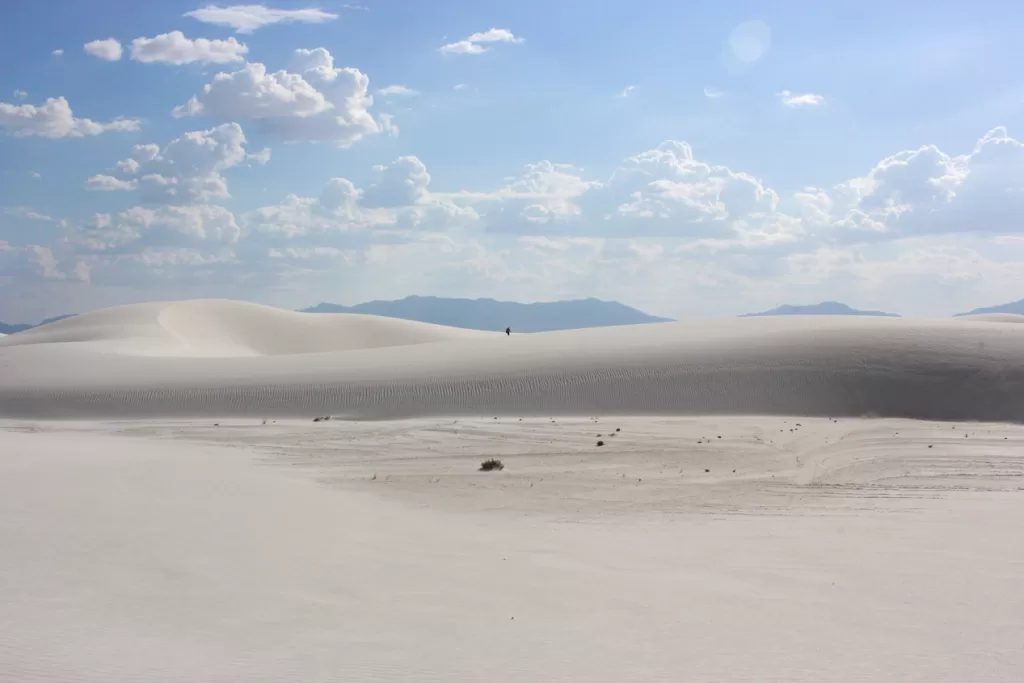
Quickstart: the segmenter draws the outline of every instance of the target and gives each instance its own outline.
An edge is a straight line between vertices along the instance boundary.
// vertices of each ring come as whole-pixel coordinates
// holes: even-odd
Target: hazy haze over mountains
[[[1024,315],[1024,298],[1013,302],[987,307],[983,307],[974,309],[965,313],[958,313],[953,316],[958,317],[972,315],[999,313],[1015,314]]]
[[[898,314],[888,313],[880,311],[865,311],[854,309],[843,303],[831,301],[827,301],[818,304],[808,305],[782,305],[776,308],[757,313],[745,314],[738,317],[778,316],[787,315],[842,315],[865,316],[900,317]]]
[[[318,313],[355,313],[379,315],[463,328],[487,330],[503,330],[508,327],[517,332],[536,332],[662,322],[669,319],[652,316],[618,302],[593,299],[529,303],[498,301],[491,299],[469,299],[412,296],[396,301],[372,301],[349,307],[328,303],[322,303],[303,311]]]

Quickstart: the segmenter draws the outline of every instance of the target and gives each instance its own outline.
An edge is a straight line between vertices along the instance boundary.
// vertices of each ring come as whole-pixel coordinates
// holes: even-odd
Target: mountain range
[[[738,317],[780,316],[793,315],[832,315],[900,317],[896,314],[879,311],[865,311],[854,309],[843,303],[831,301],[827,301],[818,304],[808,305],[783,305],[764,312],[744,314]]]
[[[955,314],[955,317],[983,314],[1002,313],[1024,315],[1024,299],[996,306],[977,308],[968,312]]]
[[[517,332],[537,332],[660,322],[666,322],[670,319],[652,316],[620,303],[590,298],[586,299],[525,304],[487,299],[469,299],[411,296],[397,301],[372,301],[352,306],[324,303],[303,310],[314,313],[357,313],[393,317],[463,328],[500,331],[508,327]]]
[[[507,326],[518,332],[536,332],[660,322],[667,322],[671,319],[653,316],[618,302],[598,300],[593,298],[524,304],[490,299],[475,299],[410,296],[403,299],[391,301],[374,301],[348,306],[324,302],[302,311],[314,313],[354,313],[387,316],[463,328],[487,330],[504,330]],[[839,315],[901,317],[897,314],[868,310],[857,310],[841,302],[828,301],[810,305],[784,305],[762,312],[744,314],[738,317],[801,315]],[[954,317],[992,313],[1024,314],[1024,299],[1000,305],[978,308],[965,313],[957,313]],[[46,319],[37,324],[7,324],[0,322],[0,335],[8,335],[67,318],[74,314],[68,314]]]

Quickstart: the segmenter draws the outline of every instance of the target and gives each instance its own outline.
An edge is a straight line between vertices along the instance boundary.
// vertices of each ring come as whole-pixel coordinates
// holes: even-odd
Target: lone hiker
[[[505,331],[507,336],[510,336],[510,327],[507,327]]]

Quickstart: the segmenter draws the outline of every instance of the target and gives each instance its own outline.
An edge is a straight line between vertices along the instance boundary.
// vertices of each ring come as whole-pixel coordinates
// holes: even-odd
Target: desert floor
[[[1024,669],[1024,425],[885,419],[769,417],[475,417],[384,421],[217,419],[52,422],[11,419],[0,421],[0,675],[4,681],[685,681],[1013,681]],[[501,458],[501,472],[477,472],[482,459]]]

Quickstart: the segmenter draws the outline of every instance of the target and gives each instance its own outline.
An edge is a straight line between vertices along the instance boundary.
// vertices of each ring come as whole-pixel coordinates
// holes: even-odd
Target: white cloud
[[[375,92],[382,97],[397,96],[405,96],[409,97],[414,96],[418,96],[420,92],[416,90],[400,84],[396,84],[381,88]]]
[[[825,98],[821,95],[809,93],[800,94],[792,92],[788,90],[783,90],[776,95],[783,104],[788,107],[813,106],[824,104]]]
[[[113,38],[101,40],[97,40],[86,43],[83,48],[86,53],[97,58],[108,61],[117,61],[121,59],[123,52],[120,42]]]
[[[1005,128],[998,127],[979,139],[969,154],[954,157],[931,145],[900,152],[882,160],[864,176],[852,179],[827,190],[808,191],[797,196],[805,212],[809,212],[822,233],[840,241],[896,239],[918,235],[950,233],[1024,234],[1024,223],[1020,218],[1024,213],[1024,144],[1010,136]]]
[[[630,85],[625,87],[623,91],[622,90],[618,97],[624,98],[628,98],[635,89],[636,86]]]
[[[137,189],[138,185],[138,180],[121,180],[109,175],[97,174],[88,178],[85,183],[85,188],[94,191],[128,191]]]
[[[716,88],[704,88],[703,92],[705,96],[709,99],[717,99],[721,98],[725,96],[725,92]]]
[[[262,63],[248,63],[240,71],[217,74],[211,83],[204,86],[203,91],[172,111],[175,117],[202,115],[223,119],[245,119],[259,121],[264,129],[288,141],[332,142],[346,147],[368,135],[376,134],[386,130],[386,124],[375,119],[368,110],[374,101],[368,93],[369,78],[356,68],[335,68],[331,54],[324,48],[312,50],[301,49],[295,51],[290,69],[269,73]]]
[[[431,194],[429,187],[431,178],[423,162],[415,156],[399,157],[391,164],[374,167],[375,179],[364,191],[345,178],[332,178],[318,198],[290,195],[280,204],[260,208],[246,215],[243,222],[251,231],[291,238],[305,237],[318,234],[354,234],[377,230],[392,231],[417,231],[442,230],[474,224],[479,215],[472,209],[457,206],[448,196]]]
[[[60,270],[58,262],[53,253],[51,248],[39,245],[14,246],[0,239],[0,278],[9,277],[23,279],[65,280],[68,276]]]
[[[143,63],[157,63],[179,65],[194,63],[212,63],[219,64],[242,61],[249,48],[232,37],[225,40],[200,38],[196,39],[187,39],[181,31],[173,31],[150,38],[136,38],[131,45],[131,59]]]
[[[751,175],[696,160],[688,143],[668,140],[657,148],[625,159],[606,181],[585,180],[578,168],[546,161],[528,166],[525,173],[507,186],[491,193],[456,193],[451,199],[472,205],[484,203],[482,220],[491,230],[516,233],[620,236],[660,235],[694,239],[714,238],[732,243],[790,240],[795,226],[777,215],[778,195]]]
[[[241,232],[232,213],[223,207],[205,204],[186,206],[163,206],[156,208],[135,206],[116,214],[101,213],[94,215],[90,222],[78,229],[73,235],[73,242],[81,248],[92,252],[139,249],[152,245],[177,246],[205,242],[231,244],[238,241]]]
[[[930,145],[889,155],[857,177],[830,187],[780,194],[750,174],[700,159],[686,143],[674,140],[621,160],[610,173],[594,176],[575,166],[544,161],[529,165],[518,175],[479,190],[438,191],[424,161],[408,155],[374,168],[373,177],[360,187],[345,178],[332,178],[317,196],[294,195],[238,216],[208,202],[226,193],[223,169],[260,161],[265,153],[248,154],[233,131],[197,131],[165,146],[142,145],[106,175],[166,202],[193,200],[200,204],[157,204],[104,214],[67,232],[67,240],[31,248],[6,246],[0,257],[0,291],[13,293],[29,277],[68,281],[92,278],[94,285],[141,286],[139,297],[179,296],[188,282],[245,284],[235,294],[259,299],[286,286],[315,299],[317,291],[347,291],[352,298],[390,297],[416,291],[448,295],[473,295],[526,299],[595,296],[618,299],[668,315],[724,315],[831,297],[861,307],[938,315],[1017,297],[1024,252],[1024,144],[997,127],[957,156]],[[13,207],[23,219],[48,220],[51,210]],[[228,291],[189,288],[190,295],[212,296]]]
[[[138,131],[141,123],[135,119],[117,119],[108,123],[99,123],[86,118],[75,118],[65,97],[48,98],[42,106],[28,104],[18,105],[0,102],[0,128],[5,130],[18,137],[36,136],[54,139],[68,137],[78,137],[93,136],[112,131]]]
[[[492,28],[486,31],[475,33],[463,40],[443,45],[439,50],[443,54],[481,54],[490,50],[489,44],[502,42],[516,44],[526,42],[523,38],[516,36],[507,29]]]
[[[222,7],[209,5],[200,9],[187,12],[184,15],[206,23],[229,27],[240,33],[250,33],[265,26],[281,23],[292,23],[296,22],[314,24],[323,23],[337,19],[339,15],[313,8],[287,10],[270,8],[263,5],[234,5]]]
[[[252,164],[261,165],[266,165],[271,159],[271,148],[265,148],[259,152],[246,155],[246,160]]]
[[[189,132],[169,142],[162,150],[156,145],[135,145],[132,156],[117,163],[114,175],[95,175],[86,180],[85,189],[101,191],[126,191],[139,190],[144,201],[157,203],[184,204],[209,201],[229,197],[227,183],[221,173],[246,161],[263,162],[269,160],[270,152],[266,150],[254,155],[247,155],[245,149],[246,140],[242,128],[236,123],[229,123],[207,130]]]
[[[21,90],[17,90],[17,89],[13,91],[13,97],[16,99],[25,99],[28,95],[27,91]]]
[[[65,50],[61,49],[54,49],[51,54],[54,56],[58,57],[63,55]]]
[[[33,171],[29,171],[29,176],[34,179],[40,179],[42,176],[39,172]]]
[[[52,222],[56,221],[51,216],[37,212],[27,207],[21,206],[5,207],[3,211],[5,215],[39,221]]]
[[[463,83],[459,83],[454,86],[453,89],[457,91],[465,89],[469,87],[468,84]]]

